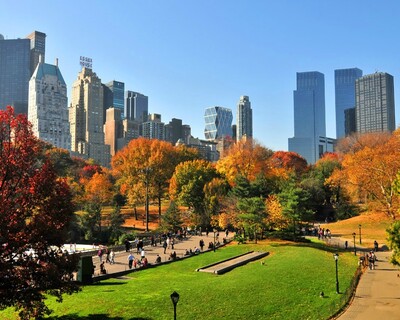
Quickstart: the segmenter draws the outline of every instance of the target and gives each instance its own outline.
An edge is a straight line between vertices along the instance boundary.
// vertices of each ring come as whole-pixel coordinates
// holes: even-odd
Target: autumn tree
[[[203,160],[194,160],[192,161],[187,161],[180,164],[176,167],[174,174],[171,179],[170,188],[170,196],[172,200],[176,200],[180,204],[192,208],[198,219],[196,223],[206,227],[210,222],[210,217],[206,215],[205,202],[205,186],[215,178],[219,177],[217,172],[210,162]]]
[[[117,177],[117,183],[120,187],[123,194],[127,196],[128,202],[134,207],[142,202],[146,199],[146,195],[158,200],[159,208],[159,215],[161,215],[161,201],[168,189],[169,184],[169,180],[172,176],[176,166],[181,161],[194,157],[195,155],[192,151],[182,147],[178,148],[173,147],[170,143],[154,139],[138,138],[130,141],[128,145],[117,153],[112,159],[112,165],[113,171]]]
[[[396,219],[396,214],[400,206],[399,197],[396,191],[396,178],[400,168],[400,158],[397,156],[400,149],[400,131],[398,128],[384,144],[378,144],[373,147],[365,147],[353,153],[346,154],[342,162],[342,168],[335,171],[329,182],[335,185],[339,185],[346,189],[348,193],[356,203],[363,203],[367,205],[370,210],[384,211],[392,219]]]
[[[77,270],[78,256],[61,253],[61,248],[64,243],[66,235],[66,228],[73,215],[73,208],[69,189],[65,181],[58,178],[50,161],[43,156],[42,144],[33,136],[31,126],[24,115],[15,116],[13,108],[9,107],[5,110],[0,112],[0,157],[1,161],[0,170],[0,217],[2,221],[0,228],[0,309],[14,306],[19,312],[20,318],[27,319],[31,317],[38,318],[50,312],[44,302],[46,295],[56,296],[58,301],[62,301],[63,294],[76,292],[78,288],[73,279],[73,272]]]
[[[273,153],[271,150],[262,146],[252,139],[249,139],[244,141],[240,141],[232,145],[226,153],[226,155],[217,162],[216,167],[219,173],[223,175],[232,186],[237,176],[242,176],[251,181],[255,179],[261,173],[267,174],[269,169],[267,162]]]

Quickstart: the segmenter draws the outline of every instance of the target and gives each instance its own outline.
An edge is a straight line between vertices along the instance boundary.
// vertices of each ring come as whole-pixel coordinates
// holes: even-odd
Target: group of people
[[[148,264],[148,260],[144,253],[144,250],[142,250],[140,260],[139,258],[135,258],[133,254],[131,253],[130,252],[127,259],[128,261],[128,265],[129,269],[132,269],[133,266],[134,268],[141,267],[146,267]]]

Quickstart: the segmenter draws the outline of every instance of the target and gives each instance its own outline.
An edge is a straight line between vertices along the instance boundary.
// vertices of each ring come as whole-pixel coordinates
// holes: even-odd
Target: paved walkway
[[[338,319],[341,320],[371,320],[373,319],[396,320],[400,319],[400,273],[398,269],[394,267],[389,261],[391,253],[387,251],[375,253],[378,259],[375,270],[368,270],[362,275],[358,285],[354,299],[349,307]]]
[[[210,242],[214,242],[214,237],[213,233],[209,233],[208,238],[204,232],[203,235],[194,235],[180,241],[175,240],[174,249],[170,248],[166,248],[166,252],[164,255],[164,249],[158,241],[157,246],[153,247],[149,245],[144,246],[145,255],[148,259],[148,263],[154,264],[158,254],[161,258],[161,262],[169,261],[170,254],[175,250],[177,257],[182,258],[187,250],[198,248],[200,248],[199,243],[202,238],[205,244],[203,251],[206,251]],[[128,262],[128,258],[129,252],[122,251],[118,252],[115,252],[115,264],[105,263],[105,267],[108,274],[112,274],[125,271],[129,271]],[[100,270],[100,259],[96,256],[92,257],[95,268],[94,278],[95,277],[99,276]],[[136,246],[129,251],[134,255],[134,257],[140,260],[141,256],[137,252]],[[222,234],[221,232],[218,239],[222,243]],[[229,233],[228,238],[234,237],[232,233]],[[107,255],[103,255],[103,260],[105,261]],[[223,236],[225,236],[224,232]]]

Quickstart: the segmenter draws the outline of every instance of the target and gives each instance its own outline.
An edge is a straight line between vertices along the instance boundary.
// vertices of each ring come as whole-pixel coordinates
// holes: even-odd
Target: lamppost
[[[176,307],[179,300],[179,294],[175,291],[170,295],[174,308],[174,320],[176,320]]]
[[[333,256],[335,261],[336,273],[336,293],[339,294],[339,288],[338,271],[338,262],[339,256],[336,252]]]
[[[142,171],[144,174],[144,180],[146,188],[145,191],[145,215],[146,227],[145,231],[148,232],[149,230],[148,226],[149,222],[149,176],[151,172],[151,168],[149,167],[147,167],[142,170]]]
[[[361,224],[359,224],[359,240],[360,246],[362,244],[361,235]]]
[[[217,230],[215,229],[213,229],[214,237],[213,250],[215,253],[216,241],[216,234]]]
[[[354,255],[356,255],[356,249],[355,240],[356,234],[354,231],[352,235],[353,235],[354,252]]]

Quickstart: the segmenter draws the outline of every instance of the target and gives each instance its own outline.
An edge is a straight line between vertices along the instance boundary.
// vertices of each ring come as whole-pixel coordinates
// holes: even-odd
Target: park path
[[[201,235],[191,235],[184,239],[177,241],[176,239],[173,250],[171,247],[166,249],[166,253],[164,255],[164,249],[158,241],[157,246],[144,245],[145,256],[150,264],[154,264],[158,254],[161,258],[161,262],[168,262],[170,254],[175,250],[177,257],[182,258],[187,250],[198,248],[200,248],[199,243],[202,238],[205,244],[204,251],[208,248],[209,243],[214,241],[214,237],[213,233],[209,233],[207,237],[205,233]],[[115,264],[104,263],[108,274],[112,274],[130,270],[129,269],[128,264],[128,258],[129,252],[123,251],[115,252]],[[94,256],[92,257],[95,268],[94,278],[95,277],[99,276],[100,267],[100,261],[98,256]],[[134,257],[140,259],[140,254],[137,254],[137,249],[135,247],[130,250]],[[233,233],[229,233],[228,238],[229,239],[233,238]],[[219,239],[215,239],[222,242],[222,238],[220,233]],[[104,262],[106,258],[104,254],[103,258]]]
[[[361,277],[353,300],[347,310],[341,316],[336,319],[340,320],[371,320],[373,319],[396,320],[400,319],[400,271],[389,262],[391,252],[385,251],[376,252],[377,261],[375,270],[367,270]]]

